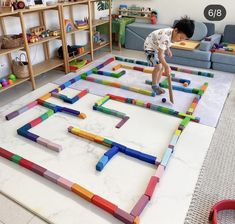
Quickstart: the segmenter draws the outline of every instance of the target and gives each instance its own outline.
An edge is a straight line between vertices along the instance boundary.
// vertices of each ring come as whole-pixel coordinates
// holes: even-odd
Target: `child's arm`
[[[169,56],[170,58],[173,56],[172,52],[168,46],[167,51],[168,58]]]
[[[164,56],[164,52],[160,47],[158,50],[158,56],[159,60],[164,68],[165,72],[165,73],[167,76],[170,75],[171,71],[170,67],[167,63]]]

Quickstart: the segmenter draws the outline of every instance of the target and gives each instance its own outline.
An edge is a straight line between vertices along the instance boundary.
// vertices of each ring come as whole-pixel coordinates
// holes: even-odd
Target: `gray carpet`
[[[217,128],[214,135],[202,167],[200,173],[195,189],[189,209],[185,220],[185,224],[209,224],[208,217],[210,209],[216,202],[226,199],[235,199],[235,86],[233,81],[233,89],[228,97],[223,111]],[[235,224],[235,211],[227,211],[219,213],[219,224]]]

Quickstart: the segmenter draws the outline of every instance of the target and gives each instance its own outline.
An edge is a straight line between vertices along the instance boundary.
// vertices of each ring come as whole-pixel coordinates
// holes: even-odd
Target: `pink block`
[[[160,179],[161,178],[163,174],[165,169],[164,166],[160,165],[159,165],[155,174],[155,176],[159,178]]]
[[[43,175],[45,178],[55,183],[57,183],[57,181],[60,177],[60,176],[48,170],[44,172]]]
[[[52,151],[60,152],[62,150],[62,146],[58,144],[51,142],[50,141],[47,145],[47,148],[54,150]]]
[[[130,214],[134,216],[134,217],[139,216],[146,206],[149,201],[149,197],[145,195],[142,195],[141,197],[132,210]]]
[[[62,177],[61,176],[58,180],[57,178],[57,184],[68,190],[71,190],[71,188],[74,183]]]
[[[50,141],[44,138],[40,137],[38,138],[36,139],[38,140],[36,140],[38,144],[42,145],[46,147],[48,146],[46,145],[50,143]]]
[[[30,103],[26,106],[29,108],[32,108],[38,104],[38,102],[36,101],[34,101]]]
[[[119,208],[118,207],[115,211],[114,216],[115,217],[121,221],[126,224],[132,224],[134,221],[135,217],[134,217],[123,210]]]

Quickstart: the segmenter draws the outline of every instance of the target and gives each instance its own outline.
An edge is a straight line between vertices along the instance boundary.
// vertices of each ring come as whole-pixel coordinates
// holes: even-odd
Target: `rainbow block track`
[[[156,105],[136,99],[127,98],[115,95],[108,94],[93,104],[93,109],[97,111],[105,113],[109,115],[116,116],[122,119],[118,128],[121,128],[130,118],[127,114],[114,110],[105,108],[103,105],[109,100],[113,100],[142,107],[172,116],[175,116],[182,119],[181,123],[174,132],[161,160],[158,160],[155,156],[146,154],[130,148],[101,136],[88,132],[76,127],[67,127],[67,130],[72,134],[76,135],[81,138],[87,139],[96,143],[104,145],[108,148],[107,152],[102,156],[96,165],[96,170],[101,172],[111,159],[119,153],[123,153],[133,158],[144,161],[151,164],[156,167],[156,173],[150,177],[145,190],[138,201],[129,212],[123,210],[116,205],[102,197],[92,192],[78,184],[71,181],[35,163],[9,151],[0,146],[0,156],[39,175],[73,193],[96,206],[97,206],[124,223],[140,223],[140,218],[141,214],[151,199],[157,186],[161,179],[174,151],[178,141],[182,133],[190,121],[199,122],[200,118],[195,117],[193,114],[208,86],[208,83],[204,83],[198,91],[190,106],[186,112],[180,112],[169,108]],[[17,130],[18,134],[39,144],[58,152],[63,148],[48,140],[29,132],[30,128],[34,127],[58,112],[67,113],[81,119],[86,119],[86,114],[66,107],[63,107],[47,102],[50,97],[55,97],[62,100],[66,103],[72,104],[78,101],[80,98],[85,97],[89,90],[84,90],[70,98],[62,94],[61,91],[78,81],[82,79],[92,81],[90,75],[94,73],[103,76],[111,76],[117,78],[125,74],[125,70],[118,73],[110,73],[101,71],[105,66],[117,60],[132,63],[145,65],[132,59],[126,59],[118,57],[112,57],[94,68],[83,73],[59,86],[50,92],[45,94],[34,101],[21,108],[6,115],[6,120],[11,120],[38,105],[45,107],[49,110],[37,118],[26,124]],[[120,83],[112,82],[108,82],[107,80],[93,79],[92,82],[96,82],[104,85],[108,85],[117,88],[123,88]],[[132,91],[151,96],[153,96],[150,91],[138,89],[139,88],[125,86],[124,88],[129,91]],[[140,68],[134,65],[132,69],[149,73],[149,68]],[[119,65],[112,70],[117,70],[124,67]],[[210,74],[206,76],[212,78],[214,74]],[[125,68],[130,70],[130,66]],[[193,74],[188,71],[187,73]],[[202,73],[196,74],[201,75]]]

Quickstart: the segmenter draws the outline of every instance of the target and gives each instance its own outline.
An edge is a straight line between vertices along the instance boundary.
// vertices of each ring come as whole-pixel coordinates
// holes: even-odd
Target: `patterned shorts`
[[[148,65],[154,67],[155,65],[160,64],[160,62],[158,58],[158,53],[157,51],[145,50],[146,58],[147,56],[147,62],[150,64]]]

